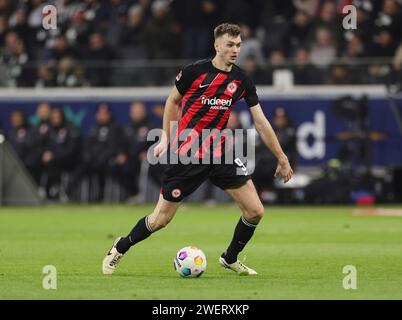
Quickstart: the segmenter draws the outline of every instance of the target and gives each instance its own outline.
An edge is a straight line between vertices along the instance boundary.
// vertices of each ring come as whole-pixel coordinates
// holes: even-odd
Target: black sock
[[[124,238],[123,238],[117,243],[116,248],[118,252],[123,254],[127,252],[130,248],[130,247],[139,242],[149,237],[152,233],[152,231],[148,223],[148,216],[146,216],[139,220],[137,223],[128,235]]]
[[[237,256],[243,249],[247,243],[252,237],[257,225],[249,223],[244,217],[241,217],[235,229],[232,241],[226,251],[223,255],[227,263],[231,264],[237,261]]]

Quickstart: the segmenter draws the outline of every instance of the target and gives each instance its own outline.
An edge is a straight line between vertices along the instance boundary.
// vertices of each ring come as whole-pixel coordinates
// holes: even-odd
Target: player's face
[[[225,64],[229,65],[235,63],[236,60],[239,54],[241,46],[241,39],[240,35],[236,37],[233,37],[227,34],[225,34],[217,39],[216,38],[215,48],[217,52],[217,55],[223,60]]]

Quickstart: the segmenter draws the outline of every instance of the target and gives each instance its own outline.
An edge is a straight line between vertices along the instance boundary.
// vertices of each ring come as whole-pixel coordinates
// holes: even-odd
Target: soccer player
[[[235,63],[241,47],[240,27],[233,24],[225,23],[216,27],[214,31],[216,56],[211,60],[203,60],[187,66],[177,75],[175,84],[166,101],[163,122],[163,135],[154,151],[154,156],[160,157],[168,152],[169,148],[171,122],[178,120],[179,103],[181,102],[181,112],[176,137],[185,129],[191,129],[197,134],[201,134],[202,129],[214,129],[223,130],[226,126],[231,110],[235,102],[244,98],[251,112],[256,129],[264,143],[278,159],[278,163],[275,175],[280,175],[285,183],[291,179],[293,172],[287,157],[284,153],[272,128],[265,116],[260,105],[253,82]],[[192,193],[207,179],[230,195],[242,211],[242,215],[236,226],[232,240],[227,248],[219,258],[219,263],[224,267],[243,275],[256,275],[256,271],[248,267],[238,260],[238,255],[251,238],[264,213],[264,208],[258,196],[254,185],[247,172],[240,174],[238,168],[245,166],[237,160],[229,164],[217,164],[213,162],[209,164],[168,164],[164,176],[159,200],[153,212],[139,220],[127,236],[118,238],[103,260],[103,274],[112,274],[123,256],[132,246],[147,238],[153,233],[165,227],[172,219],[184,198]],[[191,149],[192,137],[191,133],[177,149],[179,155],[185,154]],[[198,155],[201,159],[205,141],[201,141]]]

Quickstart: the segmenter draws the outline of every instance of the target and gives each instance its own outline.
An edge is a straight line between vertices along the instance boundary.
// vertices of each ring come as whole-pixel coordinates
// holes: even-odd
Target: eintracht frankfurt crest
[[[177,189],[173,189],[171,193],[174,198],[176,198],[180,197],[181,193],[181,190],[176,188]]]
[[[227,89],[230,93],[234,93],[236,91],[237,87],[236,83],[234,82],[232,82],[228,84]]]

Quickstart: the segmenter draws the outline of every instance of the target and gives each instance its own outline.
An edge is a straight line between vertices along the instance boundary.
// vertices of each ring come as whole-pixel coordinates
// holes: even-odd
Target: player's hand
[[[293,171],[287,158],[283,160],[280,160],[279,162],[275,173],[275,177],[280,176],[283,178],[284,183],[286,183],[291,179],[293,175]]]
[[[156,157],[160,157],[164,155],[167,151],[168,145],[167,141],[163,140],[161,140],[161,142],[155,147],[154,152],[154,156]]]

